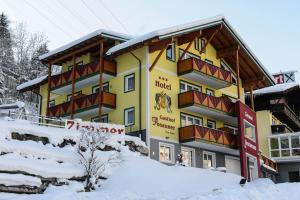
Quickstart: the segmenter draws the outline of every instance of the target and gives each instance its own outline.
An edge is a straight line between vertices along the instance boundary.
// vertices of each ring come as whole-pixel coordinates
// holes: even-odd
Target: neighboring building
[[[267,169],[262,170],[264,176],[274,177],[276,175],[277,182],[300,182],[300,100],[300,88],[299,83],[294,82],[292,83],[284,83],[254,91],[254,101],[258,124],[257,125],[259,136],[259,145],[261,153],[265,156],[269,157],[274,161],[273,166],[277,166],[278,174]]]
[[[108,33],[102,30],[89,35],[42,56],[42,62],[49,65],[49,73],[53,64],[62,66],[62,74],[48,76],[48,83],[43,82],[19,86],[25,91],[37,87],[42,97],[41,106],[41,114],[54,117],[71,118],[81,118],[87,121],[99,121],[126,125],[127,134],[139,136],[150,146],[150,157],[166,164],[175,164],[179,153],[185,165],[207,168],[226,168],[227,172],[237,173],[252,180],[260,175],[258,148],[255,112],[244,104],[244,93],[252,90],[274,85],[273,79],[239,36],[222,15],[212,18],[152,32],[132,39],[116,33]]]

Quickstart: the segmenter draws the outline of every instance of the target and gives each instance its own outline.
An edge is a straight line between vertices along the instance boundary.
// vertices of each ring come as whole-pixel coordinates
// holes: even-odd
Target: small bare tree
[[[81,134],[77,147],[77,153],[79,154],[80,158],[80,164],[84,166],[86,179],[85,182],[85,191],[88,192],[95,189],[95,187],[104,171],[107,164],[116,158],[114,157],[116,156],[112,156],[106,160],[101,160],[97,154],[97,151],[104,148],[105,147],[105,143],[109,138],[109,134],[108,134],[104,132],[95,132],[84,129],[81,130]]]

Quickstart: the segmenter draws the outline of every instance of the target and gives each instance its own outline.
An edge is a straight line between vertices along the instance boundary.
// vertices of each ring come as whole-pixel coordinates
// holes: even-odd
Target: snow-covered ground
[[[58,148],[55,144],[61,144],[65,138],[75,140],[78,136],[78,132],[55,128],[36,126],[24,121],[0,121],[0,153],[5,152],[6,154],[0,156],[0,170],[8,171],[21,170],[43,177],[59,177],[63,181],[67,181],[69,185],[57,186],[50,185],[43,194],[34,194],[30,195],[20,194],[0,193],[0,200],[16,199],[17,200],[43,200],[41,199],[54,200],[60,199],[67,200],[76,200],[107,199],[111,200],[122,199],[189,199],[238,200],[242,199],[265,200],[298,200],[300,196],[300,184],[296,183],[275,184],[267,179],[261,179],[246,184],[243,188],[239,184],[241,177],[234,174],[219,172],[206,169],[193,168],[180,166],[167,166],[156,161],[152,160],[145,156],[141,156],[140,153],[130,151],[127,146],[122,145],[117,141],[127,140],[131,140],[141,145],[144,145],[138,138],[134,138],[127,136],[116,136],[111,138],[108,142],[112,146],[117,147],[120,151],[120,161],[107,168],[105,176],[108,180],[102,180],[101,185],[96,191],[88,193],[83,192],[83,183],[66,179],[75,176],[80,176],[83,172],[77,161],[78,158],[72,146],[68,145],[62,148]],[[41,180],[37,177],[30,176],[19,174],[0,173],[0,183],[7,186],[22,185],[26,185],[39,187]],[[23,134],[28,133],[42,137],[47,137],[51,143],[45,145],[40,142],[28,141],[18,141],[11,138],[11,131],[16,131]],[[105,159],[114,151],[100,151],[98,155]]]

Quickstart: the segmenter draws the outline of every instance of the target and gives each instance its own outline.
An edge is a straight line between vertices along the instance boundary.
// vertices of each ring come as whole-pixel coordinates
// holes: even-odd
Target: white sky
[[[294,0],[285,1],[275,0],[253,0],[249,1],[227,0],[183,0],[92,0],[0,0],[0,11],[7,13],[12,23],[19,21],[26,22],[30,31],[40,32],[44,32],[47,36],[49,40],[49,46],[51,50],[100,28],[104,28],[126,33],[126,29],[133,35],[138,35],[162,28],[214,16],[219,14],[223,14],[246,42],[261,61],[270,72],[274,72],[290,70],[296,70],[300,71],[300,61],[298,58],[300,50],[300,41],[298,37],[300,34],[299,22],[300,16],[300,1]],[[109,8],[113,13],[122,23],[126,27],[125,29],[117,22],[106,8]],[[97,15],[95,17],[82,1]]]

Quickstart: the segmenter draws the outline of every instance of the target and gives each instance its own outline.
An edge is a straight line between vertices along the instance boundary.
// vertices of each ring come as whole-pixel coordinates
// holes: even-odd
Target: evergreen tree
[[[14,66],[14,56],[12,48],[12,43],[11,34],[9,28],[9,22],[7,16],[2,12],[0,16],[0,67],[1,69],[5,68],[8,69],[12,69]]]

